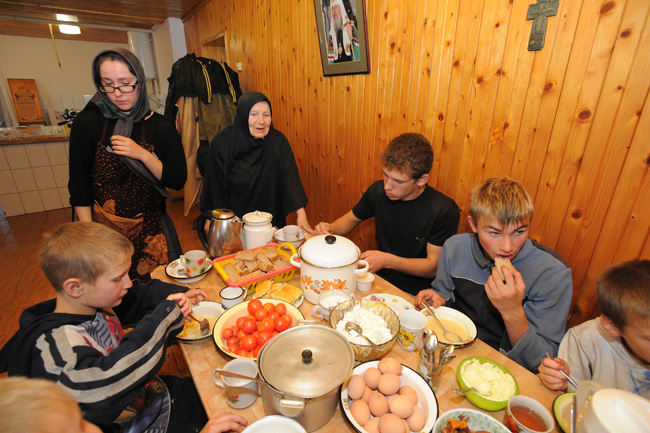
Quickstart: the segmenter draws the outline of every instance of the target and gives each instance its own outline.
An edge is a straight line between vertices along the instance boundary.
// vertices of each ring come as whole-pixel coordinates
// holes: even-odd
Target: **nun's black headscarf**
[[[93,78],[97,91],[91,100],[97,105],[105,118],[110,119],[118,119],[113,134],[130,137],[134,122],[144,119],[151,111],[149,105],[146,91],[144,71],[141,63],[135,55],[130,51],[119,47],[115,47],[103,51],[98,54],[93,61],[92,68],[92,72]],[[123,111],[116,106],[110,99],[107,94],[99,90],[102,85],[101,78],[99,71],[100,65],[111,53],[119,57],[129,68],[135,76],[137,80],[137,86],[135,90],[137,93],[137,99],[130,111]]]

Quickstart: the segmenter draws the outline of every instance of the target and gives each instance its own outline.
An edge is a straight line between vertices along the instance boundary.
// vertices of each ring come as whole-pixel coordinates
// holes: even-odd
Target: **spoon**
[[[353,322],[346,322],[345,327],[345,331],[349,332],[353,331],[363,338],[375,348],[379,348],[379,346],[373,342],[367,337],[363,335],[363,331],[361,327],[357,324]]]
[[[454,392],[458,394],[463,396],[468,392],[473,391],[477,391],[476,388],[472,387],[466,387],[468,388],[463,388],[453,389]]]
[[[209,323],[207,319],[203,319],[199,320],[195,318],[192,314],[189,314],[188,317],[199,324],[202,336],[203,336],[207,335],[210,331],[210,327]]]
[[[454,352],[454,346],[452,345],[447,345],[443,350],[440,356],[440,365],[444,365],[452,361],[456,356],[451,354]]]
[[[427,361],[432,364],[435,360],[435,352],[438,345],[438,340],[437,336],[434,331],[428,329],[425,341],[423,346],[424,350],[427,355]]]
[[[260,379],[256,377],[252,377],[239,374],[224,370],[218,369],[214,369],[214,373],[220,374],[220,375],[234,378],[245,379],[255,381],[261,383],[265,383],[264,380]]]
[[[460,343],[464,340],[460,336],[452,332],[447,330],[435,314],[432,308],[425,302],[423,303],[432,316],[437,322],[440,326],[443,331],[443,336],[449,341],[453,343]]]

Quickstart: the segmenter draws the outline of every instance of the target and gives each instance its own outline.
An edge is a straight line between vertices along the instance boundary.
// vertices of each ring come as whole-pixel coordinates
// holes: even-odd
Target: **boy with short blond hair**
[[[484,184],[473,191],[468,221],[473,233],[463,233],[452,237],[444,244],[438,265],[438,272],[431,288],[420,292],[416,298],[416,306],[421,308],[426,300],[436,307],[445,305],[463,312],[474,322],[480,339],[530,370],[535,370],[547,352],[555,354],[564,333],[572,295],[571,270],[555,252],[527,238],[534,213],[532,200],[521,183],[508,177],[488,179]],[[495,259],[509,261],[514,270],[502,265],[503,279],[495,266]]]
[[[579,383],[585,380],[593,380],[608,388],[616,388],[633,392],[646,398],[650,398],[650,260],[634,260],[615,265],[604,271],[599,278],[596,289],[602,315],[597,318],[590,320],[570,329],[560,343],[558,357],[552,359],[543,359],[539,367],[539,376],[543,384],[552,390],[563,390],[567,388],[567,380],[559,371],[560,367]]]
[[[369,250],[362,253],[361,258],[369,263],[369,271],[374,272],[401,289],[413,295],[430,285],[431,280],[435,277],[438,260],[443,243],[457,231],[460,214],[459,208],[453,200],[428,185],[433,159],[433,150],[428,138],[416,133],[406,133],[398,136],[391,141],[381,156],[383,179],[372,184],[366,191],[353,209],[332,223],[322,222],[315,227],[315,234],[329,234],[346,235],[364,220],[374,217],[378,250]]]
[[[145,284],[136,281],[132,283],[128,275],[133,248],[126,238],[106,226],[91,222],[76,222],[62,225],[46,236],[39,254],[40,265],[56,291],[56,298],[25,309],[20,318],[20,329],[0,351],[0,371],[7,371],[10,376],[40,377],[56,382],[79,402],[85,419],[100,426],[104,431],[126,431],[136,433],[159,429],[170,433],[194,426],[198,432],[208,420],[190,378],[157,377],[156,373],[163,364],[168,340],[183,329],[185,316],[192,311],[192,303],[207,298],[206,292],[186,288],[153,280]],[[111,309],[121,304],[128,291],[131,295],[132,304],[117,317]],[[131,323],[138,322],[134,329],[127,333],[123,332],[121,320]]]

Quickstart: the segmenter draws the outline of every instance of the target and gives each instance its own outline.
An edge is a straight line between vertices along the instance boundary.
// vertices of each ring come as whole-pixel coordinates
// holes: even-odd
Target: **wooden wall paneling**
[[[496,98],[494,111],[487,149],[484,174],[484,179],[501,176],[506,173],[510,173],[518,136],[525,99],[523,95],[528,84],[533,58],[527,50],[529,30],[526,20],[521,18],[527,14],[528,4],[524,2],[513,2],[511,15],[507,28],[507,34],[501,66],[495,73],[499,80],[498,92]]]
[[[453,140],[452,153],[450,160],[450,170],[447,184],[444,190],[458,205],[463,212],[467,211],[464,198],[466,193],[469,189],[463,168],[463,157],[467,151],[467,141],[471,136],[467,128],[471,114],[470,100],[473,96],[474,81],[473,77],[475,60],[477,55],[478,43],[477,43],[484,3],[479,0],[471,1],[471,7],[466,16],[468,22],[458,23],[459,32],[467,32],[465,48],[462,61],[461,74],[459,78],[458,108],[454,122],[456,129]],[[462,219],[459,231],[464,231]]]
[[[610,193],[604,192],[610,190],[602,181],[604,169],[608,172],[620,172],[620,167],[602,165],[613,144],[604,138],[609,136],[615,109],[598,111],[598,107],[604,107],[599,100],[610,62],[612,49],[614,48],[625,4],[615,4],[612,8],[601,14],[588,67],[584,79],[582,98],[590,100],[591,113],[594,113],[592,126],[588,135],[583,156],[568,210],[569,214],[565,215],[558,244],[558,252],[565,257],[570,257],[569,265],[573,267],[574,281],[580,281],[584,271],[579,259],[593,252],[593,240],[598,239],[593,236],[592,230],[597,230],[600,224],[592,218],[598,214],[598,209],[609,205]]]
[[[599,104],[608,107],[618,107],[614,111],[598,110],[585,154],[585,160],[592,158],[599,160],[588,166],[597,167],[593,174],[593,183],[589,192],[590,199],[585,216],[585,225],[578,234],[579,255],[573,257],[573,277],[582,282],[576,310],[578,324],[594,312],[594,285],[598,272],[617,257],[617,246],[622,240],[621,226],[615,223],[629,220],[629,213],[625,211],[627,206],[612,206],[616,199],[615,193],[617,186],[626,188],[626,193],[621,192],[621,199],[631,200],[635,195],[636,187],[633,182],[623,182],[628,179],[623,172],[628,154],[628,143],[632,142],[650,87],[650,79],[647,72],[650,67],[650,57],[636,55],[638,49],[645,49],[650,41],[650,31],[641,32],[644,23],[648,18],[648,5],[630,1],[620,26],[617,30],[618,36],[615,44]],[[630,59],[635,63],[630,67],[621,67]],[[609,230],[603,230],[603,224],[611,222]],[[634,88],[636,92],[621,92],[627,88]],[[598,238],[593,238],[592,233],[601,233]]]
[[[471,1],[460,1],[455,11],[449,11],[450,15],[455,13],[456,19],[454,30],[452,34],[453,46],[452,56],[448,65],[449,73],[449,79],[448,88],[446,92],[448,99],[446,106],[444,125],[445,130],[440,148],[439,155],[434,155],[437,161],[437,170],[432,171],[433,183],[439,190],[444,191],[451,197],[455,199],[451,185],[455,185],[455,173],[458,166],[457,159],[462,149],[463,128],[459,121],[459,105],[464,103],[462,88],[462,79],[465,66],[465,55],[467,48],[469,28]]]
[[[457,23],[458,1],[452,0],[443,5],[439,5],[434,21],[436,24],[434,40],[434,55],[431,62],[435,67],[431,74],[431,83],[429,87],[427,106],[427,111],[422,115],[426,116],[424,133],[431,139],[434,153],[434,159],[430,183],[434,188],[438,187],[439,177],[442,161],[441,155],[447,152],[451,144],[449,139],[445,140],[445,126],[447,122],[447,108],[449,99],[451,72],[449,66],[453,57],[455,44],[454,37]]]
[[[423,133],[423,117],[419,108],[421,106],[424,95],[420,92],[421,88],[427,82],[426,78],[425,65],[430,64],[430,52],[427,60],[427,52],[425,46],[429,39],[425,35],[430,28],[428,14],[429,4],[433,3],[426,0],[415,0],[413,3],[415,11],[409,25],[412,30],[413,34],[412,50],[410,54],[410,63],[409,67],[410,73],[408,93],[402,93],[402,97],[406,98],[407,101],[405,111],[406,124],[405,131],[416,132]]]
[[[392,117],[394,120],[388,139],[391,140],[402,133],[413,131],[408,128],[409,121],[407,114],[409,103],[409,89],[413,87],[411,81],[413,72],[411,68],[413,55],[414,37],[415,32],[411,31],[416,14],[415,13],[416,1],[409,2],[400,2],[400,19],[398,24],[397,41],[396,84],[394,88],[394,100]]]

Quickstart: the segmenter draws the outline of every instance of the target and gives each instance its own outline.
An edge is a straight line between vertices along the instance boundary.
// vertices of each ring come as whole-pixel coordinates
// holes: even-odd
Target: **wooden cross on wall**
[[[534,51],[541,50],[544,46],[545,37],[547,26],[547,18],[557,14],[559,4],[559,0],[538,0],[538,4],[531,4],[528,9],[527,16],[527,20],[534,20],[529,41],[528,48],[529,51]]]

